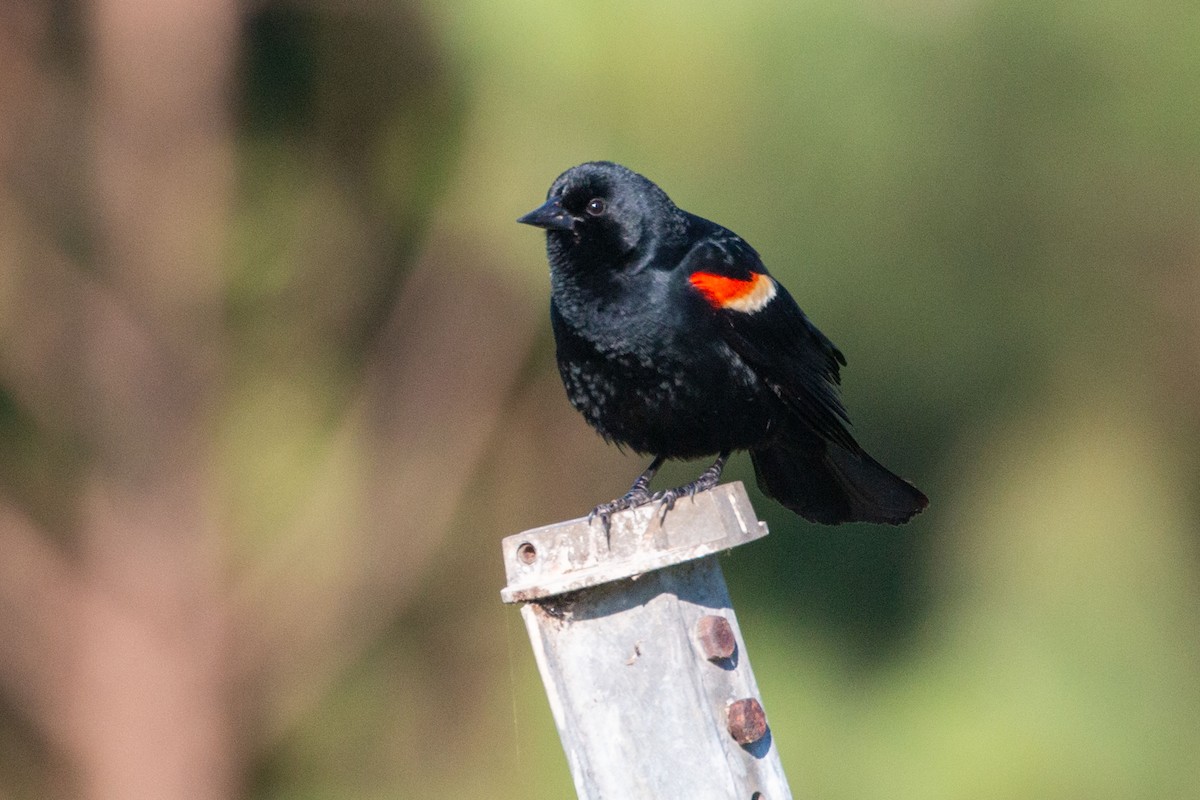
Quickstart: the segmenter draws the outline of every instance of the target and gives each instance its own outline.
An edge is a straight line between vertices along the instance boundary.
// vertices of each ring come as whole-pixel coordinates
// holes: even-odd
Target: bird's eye
[[[604,200],[600,198],[592,198],[586,206],[587,213],[593,216],[600,216],[606,211],[606,204]]]

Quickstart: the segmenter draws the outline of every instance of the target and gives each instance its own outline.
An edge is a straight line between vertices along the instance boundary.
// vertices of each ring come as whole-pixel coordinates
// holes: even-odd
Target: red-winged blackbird
[[[902,524],[929,504],[925,495],[871,458],[851,436],[838,387],[844,356],[806,317],[786,289],[770,276],[756,251],[732,231],[678,208],[657,185],[625,167],[609,162],[589,162],[567,170],[552,183],[546,203],[517,221],[546,229],[551,281],[551,319],[557,347],[557,363],[571,403],[604,438],[655,458],[626,495],[593,510],[605,522],[616,511],[660,500],[664,514],[678,498],[714,487],[732,450],[749,450],[760,489],[806,519],[827,524],[856,521]],[[689,459],[715,454],[716,462],[691,483],[651,495],[648,483],[666,458]]]

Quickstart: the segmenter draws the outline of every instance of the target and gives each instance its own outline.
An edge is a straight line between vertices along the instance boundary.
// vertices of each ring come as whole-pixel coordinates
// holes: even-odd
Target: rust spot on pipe
[[[743,745],[753,744],[763,738],[767,732],[767,724],[764,711],[758,700],[754,698],[747,698],[734,701],[729,704],[727,711],[727,721],[729,733],[738,744]]]
[[[701,649],[708,661],[717,662],[731,658],[736,650],[736,641],[730,623],[725,617],[717,615],[707,615],[700,618],[696,627],[696,635]]]

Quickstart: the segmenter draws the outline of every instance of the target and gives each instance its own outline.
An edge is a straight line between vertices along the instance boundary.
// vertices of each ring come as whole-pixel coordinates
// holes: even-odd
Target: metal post
[[[721,571],[715,554],[766,535],[766,525],[757,520],[741,483],[730,483],[678,502],[661,525],[653,505],[615,515],[607,536],[602,525],[576,519],[504,538],[502,546],[509,584],[500,594],[507,603],[525,602],[521,609],[580,800],[783,800],[791,798]]]

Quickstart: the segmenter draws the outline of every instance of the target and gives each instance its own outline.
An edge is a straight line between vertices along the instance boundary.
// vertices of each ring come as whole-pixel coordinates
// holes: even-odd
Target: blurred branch
[[[78,602],[76,577],[62,553],[47,541],[45,533],[5,497],[0,497],[0,576],[0,680],[5,694],[29,722],[38,727],[47,739],[62,741],[65,733],[60,723],[66,718],[66,693],[69,685],[73,628],[69,622],[76,618]]]
[[[82,796],[92,798],[190,798],[214,800],[231,796],[235,781],[225,686],[219,543],[211,490],[209,441],[218,388],[220,250],[230,194],[232,141],[226,103],[236,39],[236,8],[231,0],[177,1],[149,6],[97,0],[88,7],[94,104],[90,107],[92,207],[98,271],[115,301],[66,309],[78,326],[77,412],[95,461],[81,497],[79,539],[85,600],[79,616],[67,746],[77,767]]]
[[[220,263],[232,191],[233,166],[232,129],[228,105],[237,37],[237,12],[235,0],[176,0],[141,7],[116,0],[94,0],[92,7],[94,54],[93,164],[101,265],[109,278],[153,326],[157,336],[175,335],[184,346],[195,347],[197,333],[215,334],[223,281]]]
[[[203,419],[206,415],[194,356],[174,352],[150,334],[110,288],[76,271],[47,245],[29,240],[30,252],[39,252],[38,269],[25,270],[8,286],[12,311],[0,336],[0,371],[5,385],[46,430],[85,442],[93,457],[82,499],[63,486],[55,499],[64,506],[82,501],[76,522],[83,557],[72,563],[49,542],[53,537],[7,503],[0,505],[0,597],[4,688],[30,722],[72,757],[85,797],[127,797],[131,787],[142,786],[146,796],[188,797],[206,794],[190,780],[187,762],[205,758],[227,763],[206,766],[209,775],[227,785],[230,772],[225,713],[219,562],[204,475]],[[191,721],[188,726],[173,725],[182,715]],[[59,509],[60,524],[73,516]]]
[[[525,300],[483,270],[461,270],[429,257],[409,275],[368,372],[361,395],[336,436],[332,454],[318,478],[301,525],[244,580],[237,603],[239,625],[244,635],[242,659],[263,710],[267,744],[313,705],[339,673],[361,654],[420,588],[419,582],[442,543],[502,412],[504,401],[534,339],[534,314],[523,313]],[[365,449],[365,467],[353,457]]]
[[[239,249],[248,292],[231,291],[223,265],[231,229],[234,144],[230,97],[239,21],[233,0],[172,1],[150,7],[94,0],[67,27],[78,25],[80,64],[45,64],[32,50],[0,55],[0,64],[23,67],[0,77],[0,96],[19,98],[18,114],[0,119],[0,369],[5,432],[33,450],[51,442],[65,454],[58,463],[4,461],[8,497],[0,497],[0,687],[51,745],[54,773],[80,797],[221,800],[234,793],[247,755],[237,747],[270,745],[255,723],[276,734],[314,704],[410,601],[444,541],[533,339],[536,315],[475,257],[439,255],[411,265],[437,189],[452,161],[455,102],[426,34],[367,14],[301,21],[301,48],[315,46],[321,65],[313,96],[300,93],[302,110],[317,109],[311,136],[269,131],[305,167],[276,185],[249,170],[252,188],[284,203],[238,218],[249,241],[275,237],[286,244],[278,274],[261,260],[262,248]],[[334,444],[295,530],[242,580],[232,598],[225,567],[230,489],[215,471],[216,427],[231,402],[231,374],[259,377],[295,368],[300,391],[336,395]],[[33,19],[43,44],[57,37],[47,3]],[[286,187],[315,175],[299,214]],[[234,718],[233,678],[248,695]],[[292,35],[287,12],[272,35]],[[359,387],[347,411],[342,405],[346,385]],[[297,231],[280,224],[280,217],[295,214]],[[345,57],[346,41],[366,52]]]

